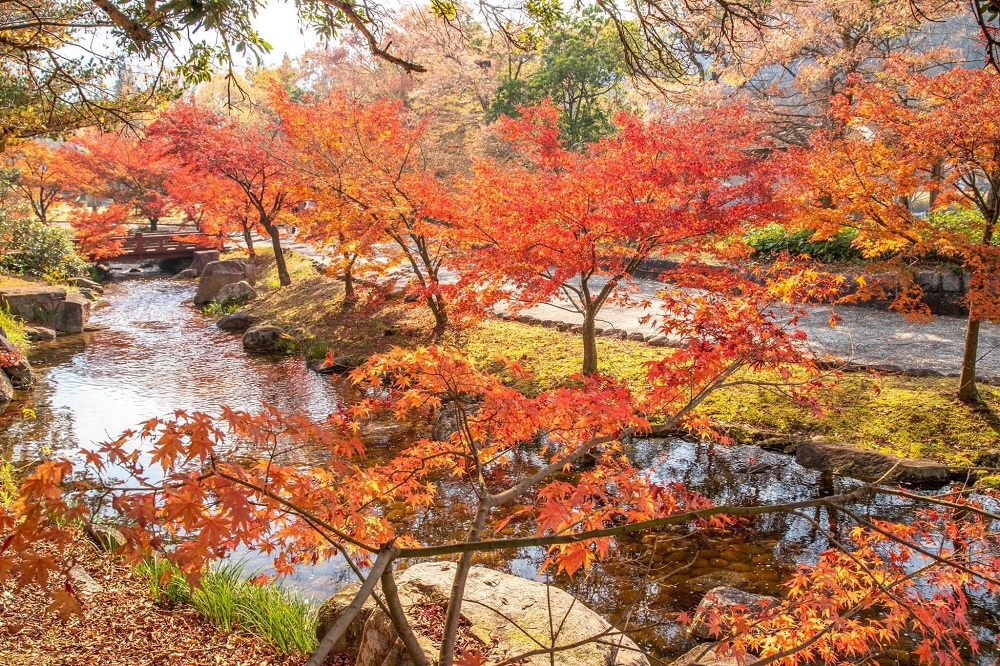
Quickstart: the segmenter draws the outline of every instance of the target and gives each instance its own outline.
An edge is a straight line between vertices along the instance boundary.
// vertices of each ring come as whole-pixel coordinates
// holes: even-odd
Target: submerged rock
[[[739,588],[747,585],[751,582],[746,575],[733,571],[720,570],[696,577],[691,579],[688,584],[690,589],[701,592],[708,592],[716,588],[722,587]]]
[[[258,322],[260,318],[243,311],[238,311],[233,313],[225,315],[218,320],[217,327],[225,331],[242,333]]]
[[[712,639],[709,626],[705,621],[707,613],[714,609],[722,611],[742,606],[752,610],[762,610],[775,607],[780,603],[777,598],[748,592],[736,588],[721,586],[712,589],[705,595],[698,605],[691,625],[688,630],[688,635],[707,640]]]
[[[243,347],[246,352],[261,354],[284,354],[289,353],[295,348],[295,340],[281,329],[275,326],[259,325],[248,329],[243,336]]]
[[[485,647],[491,647],[490,660],[500,661],[536,649],[538,644],[562,646],[583,642],[580,646],[559,651],[556,662],[562,666],[648,666],[649,662],[634,642],[614,630],[609,623],[570,594],[558,588],[481,567],[475,567],[470,571],[461,614],[470,624],[463,630]],[[429,604],[441,606],[448,598],[457,566],[449,562],[427,562],[414,565],[402,572],[397,579],[402,605],[411,619]],[[389,619],[379,610],[374,610],[365,624],[358,649],[357,666],[402,666],[409,662]],[[550,655],[544,654],[524,658],[518,662],[530,666],[549,666]],[[431,661],[437,658],[437,646],[428,638],[418,633],[417,637]],[[583,641],[602,635],[601,642]]]
[[[886,481],[935,484],[945,483],[951,478],[946,465],[927,460],[901,458],[894,455],[876,451],[859,449],[845,444],[828,442],[818,439],[813,439],[798,443],[796,451],[796,462],[804,467],[837,474],[871,482],[877,481],[885,477]]]
[[[337,356],[333,358],[314,359],[307,362],[307,367],[315,372],[322,374],[342,374],[348,372],[362,364],[357,360],[347,356]]]
[[[24,331],[26,336],[29,340],[34,342],[41,341],[51,340],[57,337],[56,331],[50,328],[38,326],[39,327],[25,327]]]

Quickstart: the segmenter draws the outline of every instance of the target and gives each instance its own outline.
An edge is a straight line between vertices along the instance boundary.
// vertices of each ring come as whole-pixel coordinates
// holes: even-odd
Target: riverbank
[[[705,413],[740,442],[761,442],[781,448],[797,439],[817,436],[905,457],[922,457],[958,466],[996,466],[1000,455],[1000,387],[981,385],[983,405],[971,406],[954,399],[957,379],[849,372],[819,398],[826,412],[822,418],[796,405],[781,393],[757,387],[741,387],[711,397],[705,404]],[[282,327],[301,340],[300,351],[308,359],[322,358],[327,352],[359,360],[395,346],[410,347],[438,341],[464,349],[486,369],[499,369],[498,354],[516,361],[531,374],[530,378],[507,377],[520,389],[530,393],[565,384],[579,371],[583,353],[579,337],[573,333],[494,318],[464,329],[450,330],[437,341],[433,334],[433,321],[424,308],[403,302],[401,293],[385,293],[369,285],[358,286],[359,303],[352,310],[343,309],[343,287],[341,281],[320,275],[308,260],[292,253],[288,256],[293,285],[279,289],[272,256],[260,251],[258,260],[261,276],[257,288],[262,297],[245,309],[265,321]],[[598,338],[600,371],[638,386],[645,373],[643,363],[662,357],[664,350],[631,340]]]

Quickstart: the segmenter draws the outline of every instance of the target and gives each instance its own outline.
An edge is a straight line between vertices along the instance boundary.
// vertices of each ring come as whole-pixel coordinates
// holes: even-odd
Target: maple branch
[[[427,71],[424,66],[410,62],[390,53],[379,45],[379,40],[369,27],[369,21],[360,15],[352,3],[342,0],[321,0],[326,4],[330,5],[339,10],[365,39],[368,43],[370,52],[375,56],[400,67],[405,71],[411,73],[423,73]]]
[[[448,544],[436,546],[399,548],[398,558],[419,558],[471,552],[486,552],[540,546],[548,546],[575,543],[586,540],[623,535],[708,518],[719,515],[750,516],[790,512],[797,509],[821,506],[830,506],[837,502],[851,502],[881,491],[878,487],[866,485],[847,493],[839,495],[776,505],[754,506],[724,505],[695,510],[669,516],[612,527],[592,530],[578,533],[504,539],[493,539],[481,541]]]
[[[414,666],[430,666],[430,663],[412,630],[399,598],[398,589],[395,582],[391,560],[381,575],[381,587],[388,610],[388,614],[397,633],[400,637]]]

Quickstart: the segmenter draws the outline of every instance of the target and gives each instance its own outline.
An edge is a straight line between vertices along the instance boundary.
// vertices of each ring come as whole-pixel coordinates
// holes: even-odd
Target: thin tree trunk
[[[343,276],[345,291],[344,300],[343,304],[345,309],[349,308],[356,300],[352,270],[349,264],[344,271]]]
[[[149,218],[150,226],[150,231],[155,233],[158,229],[158,218],[156,217],[151,217],[153,218]]]
[[[958,398],[962,401],[968,403],[974,403],[980,400],[976,383],[976,377],[980,320],[976,318],[975,310],[971,306],[967,325],[961,372],[959,384]],[[992,245],[994,230],[1000,215],[1000,195],[997,191],[997,185],[1000,179],[996,177],[990,180],[992,184],[987,200],[987,209],[982,211],[985,221],[982,240],[982,245],[988,247]]]
[[[591,375],[597,373],[598,354],[597,354],[595,325],[596,311],[588,310],[584,318],[582,331],[584,351],[583,366],[582,371],[584,375]]]
[[[291,285],[291,280],[281,246],[280,239],[280,232],[277,226],[273,224],[264,225],[271,239],[279,278],[280,286],[287,286]]]
[[[439,658],[438,666],[451,666],[454,661],[455,644],[461,616],[461,611],[464,594],[469,572],[473,562],[474,552],[468,551],[461,554],[453,582],[445,621]],[[475,519],[466,539],[467,542],[474,542],[479,540],[486,523],[490,506],[485,500],[481,500]]]
[[[253,242],[252,233],[252,229],[248,226],[244,225],[243,230],[244,239],[248,252],[249,256],[254,257],[256,255]]]
[[[974,403],[979,401],[979,396],[976,384],[976,372],[980,323],[970,312],[966,332],[958,397],[962,401],[968,403]]]
[[[393,626],[403,643],[414,666],[430,666],[430,663],[412,630],[398,596],[398,591],[394,578],[391,562],[381,576],[381,587]]]

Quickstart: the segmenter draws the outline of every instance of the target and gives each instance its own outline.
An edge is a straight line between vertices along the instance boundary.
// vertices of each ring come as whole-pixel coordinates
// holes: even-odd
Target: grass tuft
[[[191,588],[182,574],[168,561],[159,558],[143,562],[138,571],[145,577],[154,602],[172,604],[189,604],[220,630],[228,632],[239,626],[266,640],[283,653],[311,653],[316,646],[315,629],[315,609],[305,598],[276,583],[261,585],[247,578],[241,563],[225,562],[202,575],[199,587]]]
[[[25,327],[23,322],[9,313],[6,308],[0,308],[0,328],[2,328],[8,340],[22,353],[26,353],[30,345],[25,333]]]

